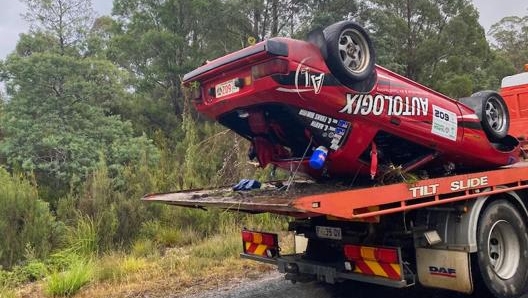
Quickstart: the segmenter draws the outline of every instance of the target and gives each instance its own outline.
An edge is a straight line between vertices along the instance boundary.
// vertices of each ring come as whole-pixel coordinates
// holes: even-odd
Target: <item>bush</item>
[[[55,224],[55,220],[49,210],[48,204],[39,199],[36,188],[31,185],[27,180],[20,178],[14,178],[2,168],[0,168],[0,235],[2,235],[2,241],[0,241],[0,265],[7,269],[24,259],[25,247],[30,246],[39,248],[36,257],[43,258],[47,256],[52,247],[53,231]]]
[[[35,281],[42,278],[47,274],[48,270],[45,264],[37,260],[33,260],[23,266],[19,265],[14,266],[8,271],[0,269],[0,288],[13,288],[25,283]]]

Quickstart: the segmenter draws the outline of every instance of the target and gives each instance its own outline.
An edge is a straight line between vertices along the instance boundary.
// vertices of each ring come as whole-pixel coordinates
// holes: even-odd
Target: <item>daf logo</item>
[[[429,266],[429,273],[432,275],[436,275],[440,276],[451,277],[456,278],[456,270],[453,268],[439,267],[433,266]]]

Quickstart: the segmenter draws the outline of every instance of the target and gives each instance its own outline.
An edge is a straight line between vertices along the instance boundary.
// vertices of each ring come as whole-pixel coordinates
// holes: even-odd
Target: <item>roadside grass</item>
[[[31,275],[40,276],[38,281],[20,287],[20,283],[3,286],[0,279],[0,297],[34,297],[38,298],[57,297],[156,297],[179,296],[190,294],[224,285],[230,280],[254,279],[274,269],[273,266],[241,259],[238,254],[242,251],[242,242],[240,232],[243,227],[256,230],[281,231],[286,230],[286,220],[272,215],[242,217],[222,215],[216,227],[216,233],[205,234],[190,226],[183,228],[171,228],[177,231],[172,233],[169,227],[153,221],[142,228],[144,234],[134,242],[129,251],[115,251],[97,255],[92,244],[91,222],[87,221],[81,223],[82,227],[76,227],[87,232],[70,242],[75,249],[67,249],[53,255],[42,263],[32,264]],[[293,236],[285,232],[280,232],[281,245],[283,252],[292,251]]]
[[[71,296],[76,293],[85,285],[89,283],[92,279],[94,270],[94,266],[91,260],[85,260],[80,258],[72,264],[68,270],[62,271],[54,272],[49,276],[47,278],[44,285],[44,291],[48,296],[55,297]]]
[[[15,298],[17,297],[15,291],[12,289],[8,287],[4,286],[0,286],[0,298]]]

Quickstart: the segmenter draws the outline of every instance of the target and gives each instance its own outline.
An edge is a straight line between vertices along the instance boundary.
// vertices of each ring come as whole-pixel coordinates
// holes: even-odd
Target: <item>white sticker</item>
[[[432,105],[433,110],[432,119],[433,117],[432,123],[432,127],[431,132],[436,135],[455,141],[456,141],[457,137],[457,115],[452,112],[434,105]]]

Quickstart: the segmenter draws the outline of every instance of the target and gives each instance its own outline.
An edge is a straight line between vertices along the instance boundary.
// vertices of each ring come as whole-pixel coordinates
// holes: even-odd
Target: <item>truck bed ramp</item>
[[[347,219],[366,219],[386,214],[404,211],[465,200],[475,199],[479,197],[528,188],[528,162],[521,162],[510,166],[494,170],[421,180],[410,183],[401,183],[379,186],[371,186],[353,187],[345,185],[323,184],[308,181],[294,182],[288,188],[284,186],[278,187],[270,183],[263,183],[262,188],[256,190],[244,192],[235,192],[229,187],[214,189],[200,189],[158,194],[151,194],[144,196],[142,200],[150,202],[159,202],[179,206],[199,208],[219,208],[235,211],[255,213],[268,212],[301,218],[324,215]]]

